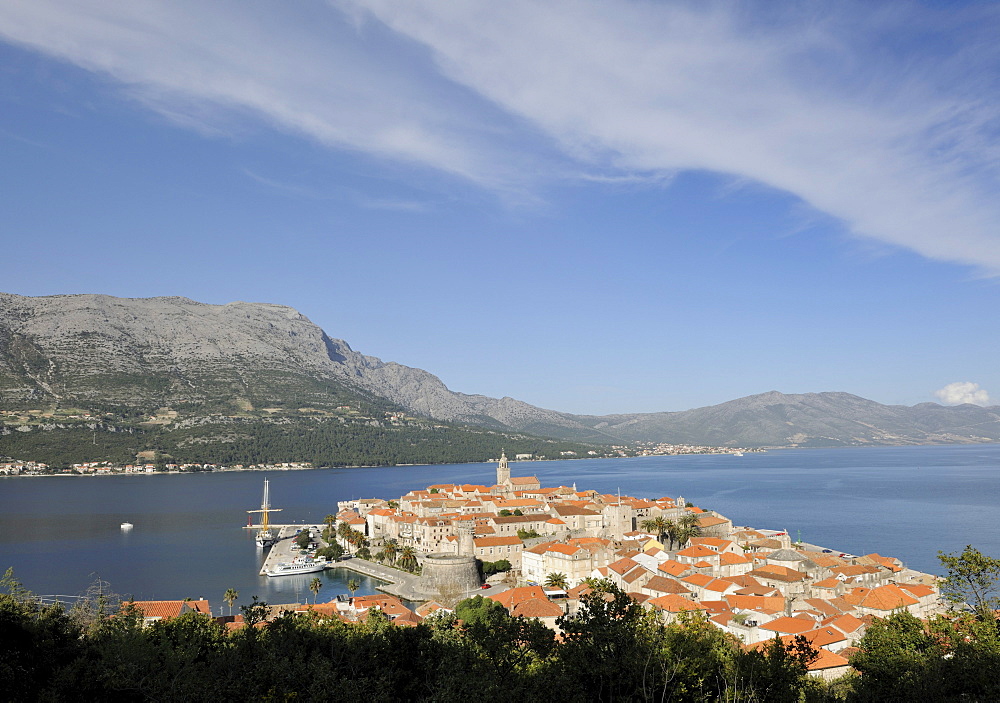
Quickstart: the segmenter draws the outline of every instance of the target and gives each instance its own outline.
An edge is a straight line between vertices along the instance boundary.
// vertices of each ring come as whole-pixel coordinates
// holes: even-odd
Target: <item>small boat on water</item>
[[[121,530],[126,531],[127,531],[131,530],[134,526],[132,523],[128,522],[123,522],[120,526]]]
[[[319,562],[315,561],[307,562],[285,562],[279,563],[265,572],[267,576],[271,577],[289,575],[312,573],[322,571],[327,567],[326,562]]]

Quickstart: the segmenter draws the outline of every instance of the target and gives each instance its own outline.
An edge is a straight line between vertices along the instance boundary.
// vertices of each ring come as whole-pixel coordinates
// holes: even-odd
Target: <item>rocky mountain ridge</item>
[[[56,404],[89,407],[171,408],[184,413],[276,410],[301,407],[327,409],[357,402],[401,410],[435,419],[580,441],[615,442],[660,442],[730,446],[840,446],[1000,441],[1000,408],[971,406],[945,407],[930,402],[911,407],[888,406],[845,393],[782,394],[774,391],[688,411],[600,416],[577,415],[540,408],[512,398],[495,398],[451,392],[434,374],[356,352],[343,340],[332,338],[298,311],[279,304],[238,302],[215,306],[177,297],[129,299],[93,294],[29,297],[0,293],[0,409],[27,409]]]

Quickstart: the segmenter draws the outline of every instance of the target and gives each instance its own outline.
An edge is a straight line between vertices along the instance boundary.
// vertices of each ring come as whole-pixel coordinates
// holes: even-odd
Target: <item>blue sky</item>
[[[1000,393],[1000,285],[1000,6],[990,3],[523,2],[346,0],[333,2],[0,0],[0,246],[4,291],[26,295],[96,292],[133,297],[181,295],[212,304],[246,300],[290,304],[359,351],[434,372],[453,390],[519,398],[540,406],[581,413],[682,410],[761,392],[847,391],[885,403],[995,402]]]

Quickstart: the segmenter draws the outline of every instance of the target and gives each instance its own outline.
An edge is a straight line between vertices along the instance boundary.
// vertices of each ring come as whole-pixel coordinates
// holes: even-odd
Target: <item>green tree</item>
[[[355,579],[351,579],[347,582],[346,586],[350,593],[353,599],[355,592],[359,589],[361,585],[359,581]]]
[[[859,650],[850,660],[852,666],[863,675],[856,689],[861,701],[941,701],[944,678],[944,653],[940,640],[929,633],[921,621],[907,611],[898,611],[883,619],[877,619],[871,624],[858,644]]]
[[[950,601],[957,604],[968,604],[981,619],[995,619],[993,612],[1000,609],[1000,597],[996,596],[1000,583],[1000,559],[988,557],[968,544],[961,554],[947,554],[939,551],[938,558],[947,570],[947,577],[941,581],[941,593]]]
[[[699,522],[699,515],[694,513],[687,513],[677,520],[675,533],[672,539],[676,539],[677,545],[682,546],[692,538],[700,536],[702,532]]]
[[[384,560],[390,565],[394,564],[399,551],[399,546],[395,539],[390,539],[384,540],[382,552],[384,556]]]
[[[338,560],[344,555],[344,549],[336,542],[331,542],[326,546],[321,548],[316,551],[316,557],[326,558],[332,560]]]
[[[404,546],[399,550],[398,566],[403,569],[411,572],[415,570],[418,564],[416,554],[416,550],[411,546]]]
[[[309,590],[313,593],[314,599],[314,606],[317,601],[318,594],[322,588],[322,580],[318,577],[314,577],[310,582],[309,586]]]
[[[312,540],[310,530],[306,528],[301,531],[296,537],[294,541],[296,545],[303,549],[307,548],[310,544]]]
[[[238,599],[239,595],[238,591],[232,588],[228,588],[224,593],[223,600],[227,602],[229,606],[229,613],[231,617],[232,611],[233,603]]]
[[[565,590],[568,589],[567,575],[559,572],[552,572],[547,575],[543,585],[548,588]]]

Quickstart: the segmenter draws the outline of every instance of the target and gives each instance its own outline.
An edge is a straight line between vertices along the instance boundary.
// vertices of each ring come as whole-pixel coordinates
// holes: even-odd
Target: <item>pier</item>
[[[344,569],[386,582],[376,587],[380,591],[410,601],[424,601],[427,597],[421,597],[416,588],[419,576],[357,557],[352,557],[328,563],[327,569]],[[263,575],[279,563],[290,561],[296,556],[291,550],[297,530],[308,529],[314,532],[314,538],[321,547],[327,544],[317,533],[316,527],[322,529],[323,525],[308,524],[272,524],[268,526],[277,532],[276,540],[269,549],[259,573]],[[261,525],[246,525],[244,529],[259,530]]]

